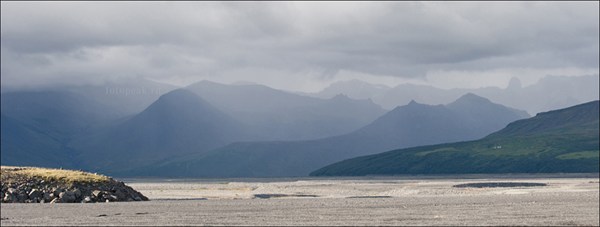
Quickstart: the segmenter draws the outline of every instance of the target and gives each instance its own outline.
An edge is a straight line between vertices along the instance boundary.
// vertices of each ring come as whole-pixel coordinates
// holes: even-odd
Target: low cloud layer
[[[336,80],[359,78],[375,83],[393,84],[409,81],[445,87],[505,86],[511,76],[519,77],[526,83],[547,75],[572,75],[599,74],[599,2],[505,2],[491,3],[389,2],[217,2],[1,2],[1,81],[3,86],[29,87],[64,84],[95,84],[122,78],[141,77],[182,85],[205,79],[227,83],[241,81],[260,83],[283,89],[307,91],[315,91]]]

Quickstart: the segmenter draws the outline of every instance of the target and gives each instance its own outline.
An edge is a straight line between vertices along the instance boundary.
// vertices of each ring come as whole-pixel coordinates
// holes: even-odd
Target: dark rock
[[[66,203],[70,203],[75,202],[76,199],[74,193],[70,191],[65,191],[67,192],[61,192],[59,195],[59,199],[60,197],[61,202]]]
[[[43,194],[42,191],[41,191],[37,189],[33,189],[29,194],[29,198],[32,199],[38,199],[38,200],[43,198]]]
[[[64,190],[60,188],[57,188],[53,190],[53,193],[55,197],[59,197],[60,193],[64,192]]]
[[[122,201],[126,201],[128,197],[128,193],[124,190],[117,190],[115,193],[116,197],[117,195],[118,200]]]
[[[27,198],[28,200],[28,195],[24,192],[20,192],[17,196],[17,202],[21,202],[20,203],[26,202]]]
[[[53,200],[55,197],[53,193],[45,192],[43,195],[43,197],[44,201],[48,202]]]
[[[76,187],[73,191],[75,197],[77,198],[81,198],[82,194],[81,190],[80,190],[77,188]]]

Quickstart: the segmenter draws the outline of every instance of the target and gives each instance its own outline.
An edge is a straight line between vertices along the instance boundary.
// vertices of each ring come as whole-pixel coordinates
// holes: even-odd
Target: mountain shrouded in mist
[[[303,140],[320,138],[348,133],[365,125],[382,115],[385,111],[377,105],[367,100],[355,100],[341,96],[328,99],[323,99],[308,97],[279,90],[260,85],[227,85],[206,81],[202,81],[191,85],[185,88],[193,92],[236,119],[252,127],[254,134],[262,135],[265,140]]]
[[[599,75],[592,75],[572,77],[562,76],[547,76],[541,79],[535,84],[523,87],[520,80],[513,76],[506,88],[488,87],[473,89],[456,88],[452,89],[442,89],[427,85],[401,84],[392,88],[354,80],[334,83],[320,92],[312,95],[325,98],[340,94],[345,94],[352,98],[369,99],[387,109],[392,109],[399,105],[403,105],[413,100],[421,103],[432,104],[446,104],[451,102],[466,93],[473,93],[489,99],[494,102],[507,106],[528,111],[529,114],[534,114],[555,109],[564,108],[581,103],[599,99]]]
[[[201,177],[247,177],[306,176],[310,171],[342,159],[368,154],[372,154],[395,148],[409,147],[421,145],[477,139],[503,127],[510,122],[527,117],[522,111],[517,111],[492,103],[485,99],[469,94],[462,97],[453,104],[447,106],[439,105],[433,106],[412,102],[407,105],[398,107],[379,118],[370,124],[349,134],[316,140],[286,142],[282,141],[266,142],[246,142],[236,143],[217,149],[206,154],[199,154],[180,157],[139,170],[136,174],[150,174],[179,175]],[[457,110],[458,105],[466,110]],[[480,109],[488,109],[491,111],[480,111]]]
[[[523,88],[517,80],[513,80],[507,89],[481,89],[471,93],[466,93],[444,105],[430,105],[412,100],[387,112],[369,99],[357,100],[345,95],[336,95],[327,99],[309,97],[254,84],[227,85],[205,81],[158,96],[155,92],[146,97],[122,97],[109,94],[102,95],[102,86],[95,87],[86,95],[83,88],[56,89],[44,91],[11,91],[2,93],[2,165],[38,165],[52,167],[70,167],[109,173],[120,176],[219,177],[251,177],[306,176],[312,171],[345,159],[378,153],[395,149],[479,139],[504,127],[509,123],[529,116],[526,112],[495,103],[477,94],[486,91],[511,91],[520,94],[528,89],[556,86],[565,82],[559,77],[544,79],[539,84]],[[131,115],[139,106],[126,108],[137,101],[149,104],[143,109]],[[173,87],[150,83],[146,86],[168,90]],[[577,84],[585,82],[587,78],[579,78]],[[578,85],[572,85],[570,89],[579,89]],[[571,96],[575,100],[586,97]]]
[[[81,161],[89,168],[107,171],[126,168],[131,168],[172,156],[186,153],[207,151],[227,144],[247,138],[245,130],[241,124],[217,109],[193,93],[184,89],[178,89],[162,96],[145,110],[121,123],[103,130],[95,135],[84,137],[73,144],[74,148],[81,151]]]
[[[3,139],[3,164],[19,165],[23,164],[56,167],[75,167],[98,171],[124,171],[188,153],[202,153],[234,142],[279,139],[297,139],[342,134],[359,128],[381,115],[384,110],[367,100],[355,100],[342,96],[326,99],[312,98],[273,89],[260,85],[225,85],[209,82],[202,82],[203,86],[179,89],[157,97],[158,91],[171,88],[154,83],[142,83],[143,87],[131,87],[127,90],[117,90],[121,86],[71,87],[62,90],[57,88],[47,91],[15,91],[2,93]],[[153,97],[158,98],[143,110],[132,115],[124,115],[146,101]],[[199,95],[211,98],[210,102]],[[44,146],[49,149],[40,151]],[[32,140],[25,146],[26,140]]]

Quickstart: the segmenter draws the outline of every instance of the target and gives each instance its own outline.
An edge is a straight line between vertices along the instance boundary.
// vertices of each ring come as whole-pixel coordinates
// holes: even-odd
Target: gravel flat
[[[1,226],[16,225],[544,225],[599,225],[599,182],[597,177],[590,178],[480,179],[349,179],[340,180],[332,179],[322,180],[316,179],[267,182],[222,181],[208,182],[151,182],[135,181],[127,184],[149,197],[153,201],[86,204],[1,204]],[[509,182],[520,182],[543,183],[548,186],[503,188],[455,188],[456,183]]]

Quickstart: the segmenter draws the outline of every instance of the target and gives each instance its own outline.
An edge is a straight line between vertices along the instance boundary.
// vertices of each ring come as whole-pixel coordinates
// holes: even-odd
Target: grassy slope
[[[1,166],[0,177],[3,183],[9,183],[13,181],[20,181],[24,179],[32,179],[30,178],[40,179],[51,182],[55,182],[63,184],[84,183],[101,183],[110,181],[109,177],[97,174],[89,173],[81,171],[57,169],[32,167],[23,167]]]
[[[599,172],[599,136],[598,101],[596,101],[564,109],[543,113],[533,118],[513,122],[506,128],[476,141],[435,145],[396,150],[374,155],[358,157],[333,164],[315,171],[310,175],[366,175],[421,174],[474,173],[512,173],[565,172]]]

